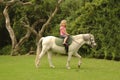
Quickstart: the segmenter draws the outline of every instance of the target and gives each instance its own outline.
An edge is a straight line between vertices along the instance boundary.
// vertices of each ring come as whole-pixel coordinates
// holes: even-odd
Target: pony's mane
[[[91,35],[89,34],[80,34],[76,35],[72,35],[72,37],[76,38],[80,38],[81,36],[81,38],[86,35]]]

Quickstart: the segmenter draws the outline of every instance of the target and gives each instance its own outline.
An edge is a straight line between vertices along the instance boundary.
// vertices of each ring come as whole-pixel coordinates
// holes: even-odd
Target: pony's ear
[[[90,34],[85,34],[84,36],[83,34],[83,38],[86,42],[87,41],[90,39]]]

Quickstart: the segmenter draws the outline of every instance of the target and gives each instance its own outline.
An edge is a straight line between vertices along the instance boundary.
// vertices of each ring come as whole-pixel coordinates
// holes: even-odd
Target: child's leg
[[[68,37],[67,35],[64,39],[63,45],[64,44],[66,44],[66,42],[68,38]]]
[[[63,45],[65,46],[66,53],[68,53],[68,44],[66,43],[68,38],[68,37],[67,35],[64,39]]]

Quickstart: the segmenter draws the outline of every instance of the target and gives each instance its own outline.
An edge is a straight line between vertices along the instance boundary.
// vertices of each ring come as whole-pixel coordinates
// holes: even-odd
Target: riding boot
[[[69,50],[68,45],[69,44],[64,44],[66,52],[67,54],[68,52],[68,48]]]

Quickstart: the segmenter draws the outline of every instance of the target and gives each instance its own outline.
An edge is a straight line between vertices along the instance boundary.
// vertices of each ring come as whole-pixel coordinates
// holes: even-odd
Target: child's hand
[[[68,37],[70,34],[67,33]]]

